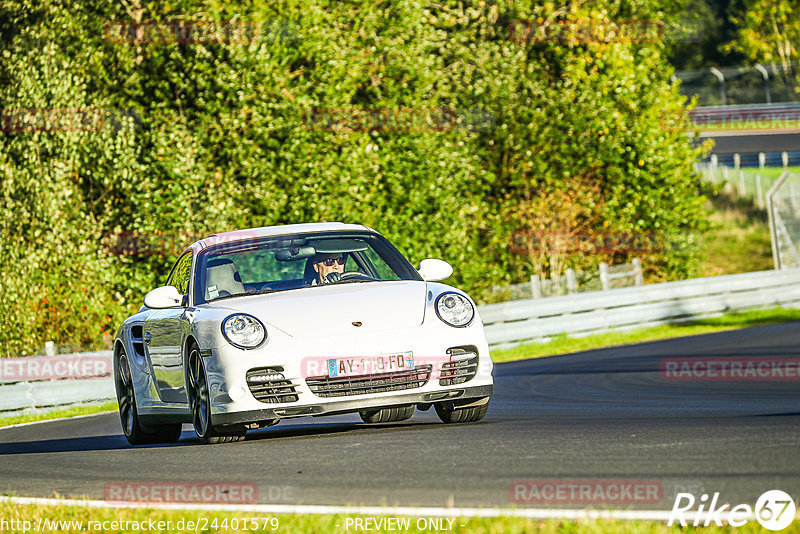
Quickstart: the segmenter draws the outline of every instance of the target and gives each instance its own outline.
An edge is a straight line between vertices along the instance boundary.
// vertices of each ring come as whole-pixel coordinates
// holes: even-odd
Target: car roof
[[[379,233],[374,230],[361,224],[348,224],[340,222],[325,222],[321,223],[308,223],[272,226],[239,230],[217,233],[211,235],[192,244],[188,247],[200,250],[217,244],[234,242],[257,238],[304,233],[331,231],[366,231],[374,233]]]

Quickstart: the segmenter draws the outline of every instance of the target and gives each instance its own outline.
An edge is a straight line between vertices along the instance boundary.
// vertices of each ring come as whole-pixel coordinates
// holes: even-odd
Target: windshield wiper
[[[244,293],[247,295],[252,295],[265,294],[277,291],[281,291],[279,290],[274,289],[266,288],[268,289],[263,289],[255,291]]]
[[[278,290],[270,289],[261,289],[263,290],[245,292],[241,293],[226,295],[217,297],[213,299],[208,300],[207,302],[214,302],[220,300],[250,295],[263,294],[270,293]]]
[[[227,299],[234,298],[246,295],[248,293],[236,293],[238,294],[233,294],[221,296],[219,296],[215,298],[207,300],[207,302],[215,302],[215,301]]]

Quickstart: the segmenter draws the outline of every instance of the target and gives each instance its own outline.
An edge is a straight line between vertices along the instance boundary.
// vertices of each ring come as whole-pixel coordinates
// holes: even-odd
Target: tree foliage
[[[795,0],[784,2],[775,2],[771,0],[743,0],[741,7],[732,9],[731,19],[737,28],[737,38],[726,45],[727,49],[740,52],[752,62],[781,65],[784,72],[788,75],[796,93],[800,94],[800,70],[797,66],[800,61],[800,4]]]
[[[127,231],[172,243],[211,232],[266,225],[331,220],[363,223],[383,232],[413,261],[439,256],[455,264],[455,282],[482,299],[493,285],[516,282],[532,275],[639,256],[656,279],[690,276],[700,255],[693,243],[706,226],[693,163],[699,155],[682,132],[684,103],[670,79],[664,43],[604,33],[585,38],[563,37],[544,39],[512,33],[515,24],[613,26],[613,21],[663,19],[655,1],[606,0],[564,8],[545,1],[407,2],[295,0],[225,4],[209,1],[7,0],[0,11],[3,85],[0,98],[1,109],[104,109],[100,127],[5,132],[0,140],[2,175],[2,351],[27,354],[47,340],[82,345],[100,345],[111,327],[140,305],[142,293],[162,282],[179,249],[171,245],[159,254],[118,255],[113,243]],[[254,38],[238,42],[151,43],[114,38],[114,22],[173,22],[236,22],[258,28]],[[530,250],[520,255],[511,237],[545,229],[610,234],[658,233],[670,244],[658,250]]]

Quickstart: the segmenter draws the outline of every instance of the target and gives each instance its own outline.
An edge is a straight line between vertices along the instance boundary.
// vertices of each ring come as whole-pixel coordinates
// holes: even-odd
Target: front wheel
[[[182,425],[178,423],[161,425],[144,430],[141,425],[136,404],[132,375],[128,359],[122,348],[117,355],[117,364],[115,374],[115,383],[119,408],[120,418],[124,434],[128,442],[133,445],[174,442],[180,438]]]
[[[187,388],[188,396],[194,429],[201,442],[209,444],[240,441],[244,439],[246,431],[241,431],[226,433],[219,432],[212,426],[209,389],[203,361],[199,349],[196,344],[191,346],[188,359]]]
[[[435,410],[440,419],[445,423],[458,423],[475,422],[481,420],[486,414],[488,410],[489,398],[487,397],[483,403],[479,404],[481,401],[464,406],[454,406],[452,402],[435,403]]]

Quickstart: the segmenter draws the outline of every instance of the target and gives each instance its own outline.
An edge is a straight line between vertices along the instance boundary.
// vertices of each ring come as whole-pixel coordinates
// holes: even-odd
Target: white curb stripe
[[[349,506],[257,504],[234,505],[178,503],[111,502],[107,501],[0,496],[0,502],[24,505],[59,506],[75,506],[99,508],[145,508],[171,510],[190,510],[244,512],[271,514],[319,514],[413,516],[462,517],[513,517],[543,519],[606,519],[668,521],[671,511],[661,510],[593,510],[589,509],[479,508],[413,507]],[[686,520],[693,521],[696,517],[696,511],[682,514]],[[728,522],[729,514],[719,514],[721,521]],[[737,519],[753,519],[742,514],[734,514]],[[705,518],[705,512],[701,518],[701,523]]]

